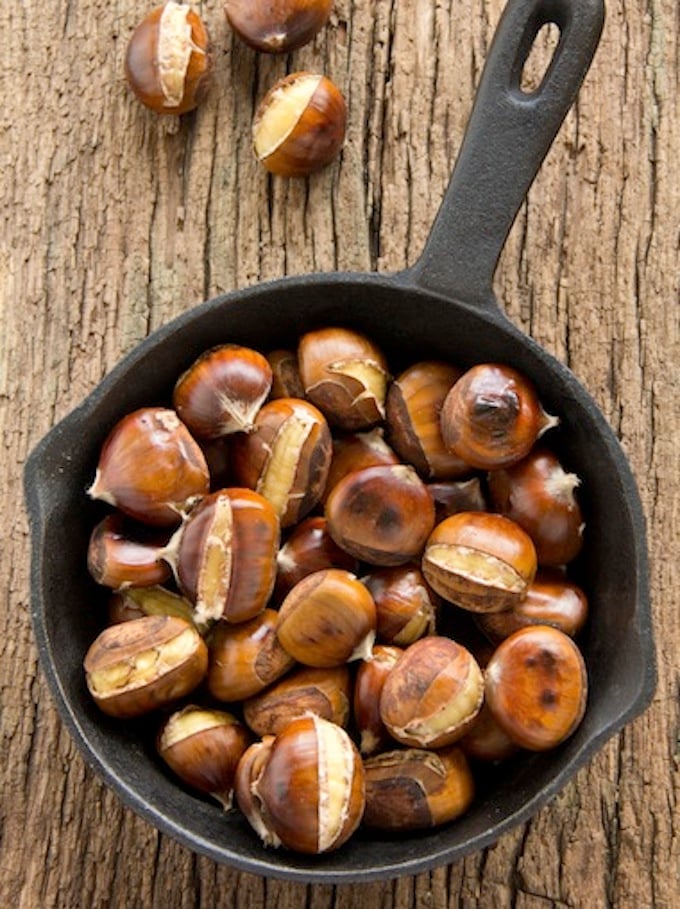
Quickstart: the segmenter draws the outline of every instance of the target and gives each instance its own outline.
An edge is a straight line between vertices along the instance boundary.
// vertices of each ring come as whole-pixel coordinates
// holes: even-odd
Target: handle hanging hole
[[[526,94],[532,94],[539,90],[545,78],[559,43],[561,31],[557,24],[553,22],[546,22],[539,29],[530,48],[521,71],[520,84],[521,91]]]

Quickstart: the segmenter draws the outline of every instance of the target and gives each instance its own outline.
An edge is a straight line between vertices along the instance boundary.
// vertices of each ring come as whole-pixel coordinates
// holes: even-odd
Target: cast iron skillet
[[[415,267],[396,275],[348,274],[315,275],[278,281],[209,300],[152,334],[118,365],[74,412],[49,432],[33,452],[26,467],[25,486],[33,535],[32,614],[41,662],[64,720],[86,759],[129,807],[166,833],[200,853],[250,872],[317,882],[358,881],[420,872],[485,847],[546,803],[604,742],[648,705],[655,687],[655,661],[650,619],[644,522],[635,483],[616,438],[594,403],[569,370],[511,325],[493,299],[492,280],[497,260],[519,206],[575,96],[598,43],[603,17],[602,0],[510,0],[491,47],[459,159],[425,250]],[[228,815],[178,786],[157,762],[147,723],[117,723],[98,712],[87,694],[82,673],[82,656],[100,628],[100,590],[88,579],[84,558],[89,532],[102,511],[85,496],[104,436],[123,414],[143,405],[166,403],[175,378],[203,350],[223,341],[238,342],[264,350],[293,343],[302,330],[331,324],[350,324],[378,340],[395,370],[422,357],[441,357],[463,365],[481,361],[509,362],[535,380],[548,410],[561,415],[562,424],[551,440],[564,462],[582,477],[588,544],[578,572],[591,600],[592,617],[582,642],[590,677],[590,697],[586,717],[576,734],[555,752],[522,757],[482,786],[472,810],[456,823],[428,833],[390,838],[358,834],[340,851],[316,859],[263,848],[237,812]],[[529,95],[520,90],[520,73],[538,31],[548,21],[560,29],[559,44],[540,88]]]

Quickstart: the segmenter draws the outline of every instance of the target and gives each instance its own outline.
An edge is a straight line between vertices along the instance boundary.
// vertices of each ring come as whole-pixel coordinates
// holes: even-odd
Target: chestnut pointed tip
[[[95,473],[95,477],[92,483],[85,493],[92,499],[104,502],[116,508],[117,501],[114,495],[106,488],[101,469],[98,467]]]

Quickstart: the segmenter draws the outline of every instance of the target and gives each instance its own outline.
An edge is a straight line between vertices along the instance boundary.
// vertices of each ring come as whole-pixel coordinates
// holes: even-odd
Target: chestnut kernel
[[[161,584],[170,578],[170,568],[162,557],[163,549],[168,541],[167,535],[145,535],[135,534],[136,539],[125,523],[121,514],[113,514],[106,517],[96,525],[92,532],[88,547],[87,558],[88,570],[97,583],[115,590],[130,586],[141,587]]]
[[[209,660],[206,684],[211,695],[220,701],[235,702],[254,696],[281,677],[295,665],[295,661],[280,644],[276,635],[277,613],[268,608],[249,621],[231,625],[221,621],[213,627],[208,637]]]
[[[426,635],[435,633],[436,615],[440,600],[427,583],[419,567],[406,565],[396,567],[376,569],[361,579],[373,597],[376,607],[377,623],[376,638],[384,643],[406,646]]]
[[[323,412],[331,425],[347,431],[353,431],[370,428],[383,419],[385,414],[385,400],[389,376],[385,357],[375,343],[357,331],[338,327],[331,327],[308,332],[301,337],[298,347],[298,362],[306,396]]]
[[[384,683],[380,699],[380,716],[394,740],[413,747],[438,748],[452,744],[466,733],[482,706],[484,694],[484,680],[480,667],[469,651],[451,639],[439,636],[428,636],[409,646],[389,674]]]
[[[199,791],[211,795],[227,809],[232,807],[234,779],[238,762],[250,743],[250,736],[244,727],[231,713],[190,705],[171,715],[162,726],[157,741],[157,749],[160,756],[173,772],[189,786]]]
[[[148,13],[135,30],[128,45],[125,60],[125,73],[128,83],[140,102],[157,113],[178,115],[188,112],[200,104],[206,95],[210,83],[212,68],[208,34],[198,13],[189,6],[174,0],[169,0]]]
[[[254,427],[254,418],[268,396],[272,381],[271,367],[265,357],[256,351],[234,344],[227,344],[212,349],[203,353],[177,380],[173,393],[173,404],[179,416],[194,435],[201,438],[212,439],[238,432],[250,432]]]
[[[414,748],[389,751],[369,758],[365,762],[366,805],[363,822],[368,828],[397,832],[431,828],[452,821],[466,811],[474,797],[474,780],[464,754],[458,746],[436,751]]]
[[[275,591],[277,597],[282,598],[303,578],[317,571],[329,568],[337,568],[356,573],[359,566],[358,560],[340,548],[331,537],[327,528],[327,519],[321,516],[308,517],[295,527],[277,555],[277,575]]]
[[[370,654],[375,636],[376,617],[373,599],[364,585],[351,573],[338,569],[326,569],[307,576],[294,587],[283,601],[278,614],[277,633],[279,641],[286,651],[299,662],[313,667],[329,667],[341,665],[351,660],[363,658]]]
[[[518,523],[531,537],[535,545],[539,565],[556,567],[572,561],[582,549],[584,522],[580,507],[574,493],[580,484],[580,479],[576,474],[565,471],[554,453],[543,447],[534,450],[518,463],[489,473],[488,486],[493,508]]]
[[[199,446],[173,410],[156,407],[140,408],[124,417],[113,428],[103,444],[93,484],[88,490],[90,498],[102,500],[141,522],[154,525],[168,525],[179,524],[183,513],[198,498],[209,491],[209,472],[205,458]]]
[[[87,651],[84,661],[87,686],[96,704],[103,712],[115,717],[126,718],[136,717],[172,703],[195,689],[202,680],[207,670],[208,655],[206,645],[193,625],[177,617],[165,616],[148,616],[108,627],[98,636]]]
[[[370,755],[390,745],[393,741],[380,716],[380,697],[385,680],[403,652],[402,648],[385,645],[375,645],[371,655],[361,662],[356,673],[353,695],[353,716],[360,738],[360,751],[362,755]]]
[[[319,854],[338,849],[355,831],[361,822],[365,805],[364,765],[355,746],[343,728],[313,715],[292,721],[276,738],[269,737],[247,750],[237,768],[236,789],[237,801],[253,828],[267,845],[286,848],[306,854]]]
[[[344,665],[330,668],[320,668],[301,666],[259,694],[245,701],[243,705],[244,720],[250,729],[259,736],[276,735],[283,731],[290,722],[308,714],[314,714],[345,728],[349,720],[350,706],[350,677],[348,668]]]
[[[273,400],[263,406],[256,417],[254,432],[233,438],[232,463],[234,475],[239,483],[256,491],[271,503],[283,527],[289,527],[304,518],[319,501],[324,490],[332,452],[331,437],[327,422],[319,410],[307,401],[291,398]]]
[[[373,565],[388,566],[404,564],[420,555],[434,525],[434,505],[425,485],[410,465],[371,466],[349,474],[334,487],[326,502],[325,511],[330,535],[340,547],[359,559]]]
[[[339,153],[344,141],[347,115],[344,97],[332,81],[326,76],[304,72],[299,72],[287,76],[276,83],[264,97],[256,111],[252,129],[255,154],[266,169],[276,175],[286,177],[305,177],[329,164]]]
[[[518,746],[534,751],[543,751],[555,747],[572,735],[582,720],[585,711],[588,685],[586,668],[580,650],[571,638],[554,627],[537,625],[518,630],[500,644],[486,667],[485,680],[486,699],[492,714],[505,732]]]
[[[461,512],[446,519],[436,527],[427,542],[422,562],[422,569],[426,579],[436,592],[446,600],[474,612],[497,612],[510,608],[524,597],[535,575],[537,566],[535,549],[529,536],[518,525],[501,515],[478,512]]]
[[[501,364],[484,364],[474,366],[465,372],[450,390],[444,401],[441,412],[441,427],[443,440],[447,449],[472,467],[490,470],[506,466],[520,460],[527,455],[538,437],[558,423],[558,418],[547,415],[530,380],[512,367]]]
[[[248,0],[226,0],[224,9],[228,22],[240,39],[253,49],[261,52],[276,54],[288,53],[309,43],[328,21],[332,7],[332,0]]]

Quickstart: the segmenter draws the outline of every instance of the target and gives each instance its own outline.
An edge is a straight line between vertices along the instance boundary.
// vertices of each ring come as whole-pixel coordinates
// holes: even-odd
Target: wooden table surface
[[[446,186],[503,0],[337,0],[331,22],[314,43],[288,58],[261,58],[236,41],[225,24],[220,0],[200,3],[215,45],[216,82],[203,108],[181,119],[159,119],[142,108],[126,90],[121,67],[126,43],[145,5],[133,0],[23,0],[2,4],[0,286],[0,407],[3,522],[0,582],[2,600],[0,773],[2,778],[0,904],[18,909],[116,907],[350,907],[373,909],[428,907],[677,909],[680,904],[679,723],[680,584],[678,254],[680,128],[677,0],[608,0],[607,21],[596,61],[515,223],[496,274],[496,291],[511,319],[572,368],[611,422],[632,464],[648,519],[659,683],[652,707],[606,746],[546,809],[481,854],[416,877],[359,886],[308,885],[260,879],[196,856],[138,819],[88,770],[57,716],[39,666],[29,618],[29,537],[20,488],[23,464],[34,443],[90,391],[119,358],[153,329],[207,297],[280,275],[332,270],[398,270],[416,261]],[[251,153],[249,132],[255,101],[288,69],[326,70],[347,94],[349,129],[341,160],[309,181],[269,180]],[[550,35],[538,41],[538,66],[549,48]]]

